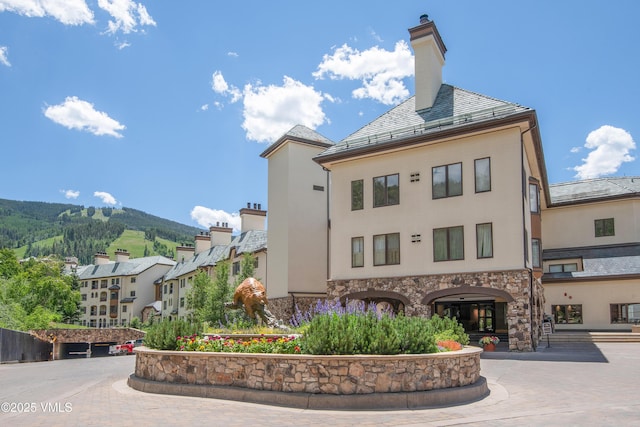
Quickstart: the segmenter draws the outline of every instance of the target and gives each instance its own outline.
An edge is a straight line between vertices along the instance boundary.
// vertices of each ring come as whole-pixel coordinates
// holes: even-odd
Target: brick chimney
[[[104,265],[109,263],[109,257],[106,252],[97,252],[94,256],[94,265]]]
[[[198,254],[208,250],[210,247],[210,237],[209,232],[202,231],[197,235],[195,237],[195,254]]]
[[[432,107],[441,85],[442,85],[442,71],[445,61],[446,48],[433,21],[429,21],[427,14],[420,16],[420,25],[409,29],[411,45],[414,51],[415,61],[415,107],[416,111],[420,111]]]
[[[267,212],[261,209],[261,205],[253,202],[253,207],[251,207],[251,203],[247,203],[247,207],[240,210],[241,224],[241,233],[251,230],[265,230],[265,221]]]
[[[194,255],[195,248],[192,246],[182,245],[184,246],[177,246],[176,249],[176,257],[175,261],[178,262],[182,262],[187,261],[193,257]]]
[[[130,253],[125,249],[118,249],[115,251],[116,261],[117,262],[125,262],[129,261],[130,255]]]
[[[210,241],[211,247],[219,245],[229,245],[232,240],[232,233],[233,229],[228,226],[228,223],[224,223],[216,222],[216,225],[209,228]]]

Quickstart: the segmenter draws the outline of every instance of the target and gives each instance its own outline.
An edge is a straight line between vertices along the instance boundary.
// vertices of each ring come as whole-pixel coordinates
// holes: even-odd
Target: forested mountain
[[[92,263],[94,254],[99,251],[104,251],[127,230],[144,232],[143,240],[148,240],[152,252],[169,255],[167,247],[158,239],[178,243],[192,243],[194,236],[203,230],[196,227],[189,226],[154,216],[138,210],[129,208],[99,208],[68,204],[16,201],[0,199],[0,248],[7,248],[11,249],[24,248],[24,256],[44,256],[54,254],[64,257],[69,256],[76,256],[81,264]],[[145,245],[145,254],[149,251]]]

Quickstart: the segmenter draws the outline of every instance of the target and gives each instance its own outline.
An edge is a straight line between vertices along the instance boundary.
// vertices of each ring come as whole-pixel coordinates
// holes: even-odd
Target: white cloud
[[[201,111],[207,111],[209,108],[209,104],[203,104],[200,108]]]
[[[571,153],[577,153],[581,151],[582,149],[582,147],[572,147],[570,150]]]
[[[239,54],[235,52],[231,51],[227,53],[227,56],[234,57],[239,57]]]
[[[590,132],[586,139],[585,147],[591,150],[586,158],[582,159],[583,164],[572,169],[577,172],[576,177],[582,179],[596,178],[601,176],[613,174],[617,172],[622,163],[636,160],[629,154],[631,150],[635,149],[635,143],[631,135],[623,129],[605,125],[591,132]]]
[[[4,46],[0,46],[0,64],[10,67],[11,65],[8,59],[7,52],[8,54],[8,48]]]
[[[80,193],[79,191],[73,190],[61,190],[61,191],[65,196],[65,198],[70,199],[76,199],[79,197]]]
[[[248,139],[260,142],[273,142],[294,126],[300,124],[313,129],[325,122],[326,118],[321,106],[324,97],[311,86],[307,86],[285,75],[282,86],[246,85],[243,91],[244,97],[244,121],[242,125]]]
[[[118,50],[122,50],[123,49],[131,46],[131,44],[130,43],[126,41],[120,42],[119,41],[114,43],[116,47]]]
[[[117,203],[116,199],[109,193],[105,192],[97,191],[95,193],[94,191],[94,196],[100,198],[104,204],[111,205],[116,205]]]
[[[124,125],[109,117],[106,113],[95,110],[93,104],[74,97],[67,97],[62,104],[47,107],[44,112],[45,116],[55,122],[70,129],[84,130],[99,136],[102,135],[110,135],[119,138],[123,137],[118,131],[125,129]]]
[[[234,103],[238,101],[242,98],[242,94],[240,90],[236,87],[227,83],[224,77],[220,71],[215,71],[212,76],[212,81],[211,86],[213,91],[219,94],[226,96],[231,96],[231,103]]]
[[[110,14],[113,19],[109,21],[107,33],[114,34],[120,31],[126,34],[137,31],[137,27],[145,25],[150,26],[156,26],[156,23],[147,11],[145,6],[140,3],[137,3],[131,0],[98,0],[98,6]]]
[[[62,23],[66,25],[94,24],[94,17],[93,13],[84,0],[0,0],[0,12],[8,11],[29,17],[41,17],[50,16]]]
[[[370,98],[387,105],[397,103],[409,96],[409,92],[402,79],[414,75],[414,58],[406,42],[401,40],[395,44],[394,51],[387,51],[376,46],[362,52],[350,47],[346,44],[334,50],[333,55],[324,54],[322,62],[313,76],[317,79],[321,79],[327,76],[331,79],[336,80],[345,79],[362,81],[362,86],[352,92],[353,97],[359,99]]]
[[[234,231],[240,231],[241,227],[241,219],[239,213],[228,213],[222,210],[217,210],[208,208],[201,206],[195,206],[191,212],[191,218],[203,227],[208,228],[217,224],[228,223],[229,227],[233,228]]]

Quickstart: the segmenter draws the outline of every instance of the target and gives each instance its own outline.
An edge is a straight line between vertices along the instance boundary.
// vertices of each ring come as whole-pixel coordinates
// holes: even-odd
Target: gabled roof
[[[106,264],[98,265],[89,265],[84,267],[76,272],[79,280],[97,279],[100,278],[118,276],[126,276],[137,275],[158,264],[168,266],[174,266],[177,262],[162,256],[152,256],[150,257],[136,258],[123,262],[110,262]]]
[[[554,184],[549,185],[549,191],[551,198],[551,206],[556,205],[561,205],[583,203],[615,198],[636,197],[640,196],[640,177],[608,177],[604,178],[592,179],[570,182]]]
[[[578,258],[582,259],[583,271],[555,273],[544,273],[542,278],[543,282],[587,280],[596,280],[605,277],[610,278],[614,276],[631,277],[640,277],[640,243],[626,244],[604,246],[543,250],[543,260],[551,262]]]
[[[331,140],[325,137],[314,130],[302,125],[296,125],[260,154],[260,157],[267,158],[283,144],[287,141],[294,141],[325,148],[335,144]]]
[[[206,251],[197,254],[188,260],[176,264],[164,277],[165,281],[176,279],[187,274],[192,273],[203,267],[214,267],[220,261],[228,259],[233,248],[237,256],[246,253],[254,253],[267,248],[267,230],[250,230],[234,237],[229,245],[219,245],[212,247]]]
[[[362,150],[371,150],[373,146],[382,149],[389,143],[426,134],[435,134],[445,130],[460,129],[480,123],[484,123],[523,113],[530,113],[534,111],[527,107],[493,98],[446,84],[442,84],[432,107],[421,111],[415,112],[415,96],[409,98],[336,144],[330,147],[314,159],[319,162],[327,158],[344,155],[348,156],[351,152],[355,155]]]

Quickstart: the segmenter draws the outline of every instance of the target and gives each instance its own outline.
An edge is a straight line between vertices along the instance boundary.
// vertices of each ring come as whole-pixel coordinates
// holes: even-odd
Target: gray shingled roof
[[[441,130],[464,126],[470,124],[502,118],[510,115],[532,110],[527,107],[493,98],[446,84],[442,84],[432,107],[418,112],[415,111],[415,96],[409,98],[333,146],[321,153],[319,157],[344,152],[355,149],[405,138],[413,137],[417,134],[435,133]]]
[[[177,262],[162,256],[152,256],[148,257],[130,259],[125,262],[111,262],[101,265],[89,265],[84,267],[76,272],[78,276],[79,280],[84,280],[93,279],[116,276],[126,276],[137,275],[157,264],[172,266]]]
[[[176,264],[165,276],[165,280],[173,280],[184,275],[195,272],[199,268],[207,266],[215,266],[218,261],[228,259],[232,249],[234,248],[237,255],[245,253],[253,253],[267,248],[267,231],[263,230],[250,230],[234,237],[229,245],[218,245],[196,255],[188,260]]]
[[[543,281],[557,279],[577,279],[606,277],[624,275],[640,275],[640,244],[624,244],[608,246],[543,250],[543,260],[548,261],[578,258],[582,258],[583,271],[559,273],[545,273],[543,276]]]
[[[602,198],[621,197],[632,195],[640,196],[640,177],[610,177],[606,178],[591,179],[572,182],[561,183],[549,185],[549,191],[551,198],[551,205],[581,202]]]
[[[281,145],[285,143],[285,141],[290,140],[300,141],[322,147],[328,147],[334,144],[334,142],[315,131],[303,125],[296,125],[261,153],[260,156],[266,158]]]

